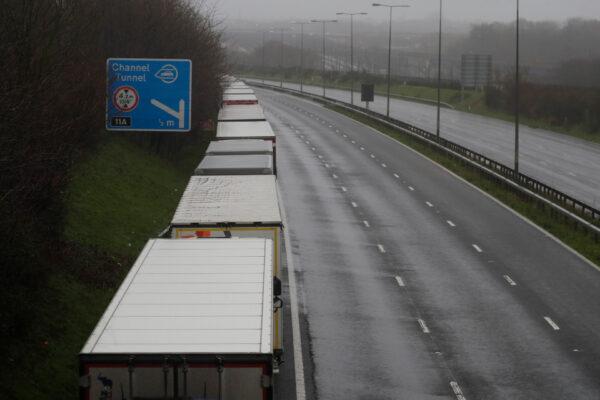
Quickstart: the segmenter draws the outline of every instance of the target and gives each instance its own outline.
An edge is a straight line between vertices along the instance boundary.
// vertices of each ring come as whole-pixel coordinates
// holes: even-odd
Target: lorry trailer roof
[[[218,121],[264,121],[265,117],[261,106],[257,104],[251,104],[249,105],[224,105],[220,110],[218,114]]]
[[[227,224],[250,225],[258,223],[263,224],[281,224],[282,220],[279,207],[275,175],[248,175],[244,176],[228,175],[226,176],[192,176],[173,217],[171,225],[208,225]]]
[[[247,154],[245,155],[206,155],[195,170],[195,175],[271,175],[274,173],[273,168],[273,156],[262,154]]]
[[[239,140],[229,140],[211,141],[206,151],[206,155],[233,155],[258,154],[273,155],[273,144],[271,141],[256,139],[241,139]]]
[[[220,140],[225,139],[262,139],[271,140],[275,139],[275,135],[269,122],[265,121],[226,121],[217,123],[217,129],[216,138]]]
[[[272,271],[272,243],[271,239],[239,239],[181,240],[167,239],[154,239],[149,241],[126,277],[82,350],[80,354],[152,354],[157,353],[182,354],[264,354],[272,352],[272,318],[273,314]]]

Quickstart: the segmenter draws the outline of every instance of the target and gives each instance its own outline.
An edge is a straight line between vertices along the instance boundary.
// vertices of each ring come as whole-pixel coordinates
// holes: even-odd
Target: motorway
[[[255,90],[277,135],[279,183],[285,209],[297,290],[306,399],[600,399],[600,272],[546,234],[484,194],[423,157],[363,125],[312,102],[263,89]],[[294,353],[291,340],[286,341],[287,354]]]
[[[521,129],[520,152],[520,171],[595,207],[600,209],[600,145],[569,136],[532,128],[522,125]],[[511,167],[514,162],[514,124],[500,120],[448,109],[441,109],[441,136]],[[429,105],[396,99],[390,101],[390,116],[431,132],[436,131],[436,108]],[[326,89],[327,97],[346,102],[350,102],[350,92],[346,90]],[[382,96],[375,96],[375,101],[370,104],[370,109],[385,114],[386,110],[386,98]],[[304,91],[322,96],[322,87],[304,85]],[[300,90],[299,85],[285,82],[284,87]],[[355,104],[365,106],[360,101],[360,93],[354,93]],[[279,82],[266,81],[266,83],[279,86]]]

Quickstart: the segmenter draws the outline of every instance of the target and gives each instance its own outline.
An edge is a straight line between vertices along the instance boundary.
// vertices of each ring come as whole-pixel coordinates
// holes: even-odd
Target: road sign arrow
[[[185,124],[185,101],[182,99],[179,100],[179,112],[173,109],[159,101],[155,99],[151,99],[150,103],[161,110],[178,119],[179,128],[184,128]]]

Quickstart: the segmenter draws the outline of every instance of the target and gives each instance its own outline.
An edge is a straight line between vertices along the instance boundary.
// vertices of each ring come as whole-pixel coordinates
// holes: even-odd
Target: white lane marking
[[[393,174],[395,178],[399,179],[401,177],[397,174],[395,173]]]
[[[401,277],[399,276],[395,276],[395,278],[397,282],[400,287],[405,287],[405,283]]]
[[[356,144],[356,141],[354,140],[351,141],[352,144]]]
[[[364,223],[365,227],[369,228],[370,226],[369,222],[367,220],[363,220],[363,225]]]
[[[380,165],[384,168],[387,168],[387,165],[384,163],[383,163]]]
[[[343,186],[342,185],[341,189],[343,192],[347,192],[347,188]]]
[[[377,246],[380,252],[382,253],[386,253],[386,251],[383,245],[379,244]]]
[[[357,208],[358,206],[356,202],[351,202],[352,207]]]
[[[336,133],[340,133],[339,129],[336,129],[335,131]]]
[[[330,165],[327,163],[324,164],[326,168],[330,168]]]
[[[418,319],[418,322],[423,332],[427,334],[431,332],[430,331],[425,322],[423,319]]]
[[[457,226],[450,220],[445,221],[447,222],[449,226],[453,227]]]
[[[314,151],[317,149],[314,147],[312,147],[311,150]]]
[[[307,141],[304,143],[309,144],[310,144],[310,141]]]
[[[553,330],[560,330],[559,326],[553,321],[550,317],[544,316],[545,321],[551,326]]]
[[[570,172],[567,174],[573,177],[576,177],[578,175],[574,174],[576,173]]]
[[[345,134],[343,134],[343,137],[345,138],[349,137]]]
[[[408,190],[414,191],[415,189],[411,186],[407,187],[410,189]]]
[[[508,285],[515,286],[517,285],[515,281],[508,275],[503,275],[503,278],[510,284]]]
[[[429,207],[433,207],[433,204],[428,201],[426,201],[426,205]]]
[[[482,249],[476,244],[472,244],[473,248],[478,252],[481,253],[482,251]]]
[[[305,382],[303,362],[303,355],[300,331],[300,324],[298,304],[298,299],[295,272],[290,235],[288,228],[284,232],[285,249],[286,253],[288,276],[290,305],[291,309],[292,339],[294,358],[295,384],[296,390],[296,400],[306,400]],[[281,209],[283,219],[287,225],[287,218],[284,205]],[[281,198],[281,192],[278,197]],[[279,188],[276,189],[279,193]]]
[[[451,380],[450,385],[457,399],[458,400],[466,400],[460,387],[457,382]]]
[[[375,155],[374,154],[370,154],[370,157],[374,159],[375,157]]]
[[[361,146],[360,149],[362,151],[366,150],[365,149],[365,148]]]
[[[323,159],[323,156],[322,155],[318,155],[319,160],[320,159]]]
[[[332,174],[333,179],[338,179],[338,176],[336,174]]]
[[[333,128],[333,126],[332,125],[328,125],[329,128]]]

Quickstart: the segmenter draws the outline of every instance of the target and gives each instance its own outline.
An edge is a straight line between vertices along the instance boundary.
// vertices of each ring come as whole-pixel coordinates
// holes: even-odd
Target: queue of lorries
[[[276,143],[274,133],[251,87],[231,76],[224,81],[223,104],[218,116],[216,140],[210,143],[205,155],[192,176],[168,228],[160,237],[149,240],[79,354],[81,399],[180,399],[261,400],[273,398],[273,379],[283,358],[281,280],[282,221],[276,182]]]

